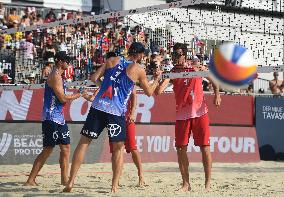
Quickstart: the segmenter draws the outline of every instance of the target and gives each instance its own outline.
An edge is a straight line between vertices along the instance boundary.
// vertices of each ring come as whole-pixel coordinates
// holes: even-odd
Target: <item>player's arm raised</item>
[[[106,69],[107,69],[118,63],[120,59],[120,57],[111,57],[113,58],[109,58],[106,62],[106,63],[102,65],[102,66],[98,68],[96,72],[92,74],[90,80],[96,84],[96,85],[100,86],[100,80],[99,82],[100,78],[104,75]]]
[[[104,64],[102,66],[98,68],[96,72],[91,75],[90,80],[96,84],[97,84],[98,80],[103,76],[106,69],[106,66],[108,65]]]
[[[215,96],[214,99],[214,103],[216,107],[219,107],[221,104],[221,99],[219,90],[219,86],[214,80],[213,81],[211,77],[206,77],[206,79],[208,79],[212,84],[214,91]],[[207,71],[209,70],[206,66],[202,65],[200,65],[199,67],[198,65],[197,71]]]
[[[78,92],[70,95],[66,95],[64,94],[62,78],[57,74],[56,74],[52,76],[51,77],[49,81],[48,80],[48,85],[52,88],[55,94],[61,103],[66,103],[66,102],[74,100],[80,97],[81,97],[82,94]]]

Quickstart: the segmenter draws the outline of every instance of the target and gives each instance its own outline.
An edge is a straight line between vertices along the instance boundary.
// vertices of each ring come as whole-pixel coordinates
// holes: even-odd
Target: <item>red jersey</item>
[[[186,78],[174,79],[173,82],[173,90],[175,94],[176,104],[176,120],[187,120],[185,119],[200,117],[205,114],[208,113],[208,108],[205,102],[204,94],[202,84],[202,78],[200,77],[195,77],[193,78]],[[173,68],[173,72],[194,72],[194,68],[188,68],[178,69]]]

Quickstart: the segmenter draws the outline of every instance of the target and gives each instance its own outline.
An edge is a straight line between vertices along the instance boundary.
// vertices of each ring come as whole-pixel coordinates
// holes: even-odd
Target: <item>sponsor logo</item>
[[[109,132],[109,137],[112,137],[110,138],[118,136],[121,132],[121,127],[119,125],[115,124],[109,124],[108,123],[107,128]]]
[[[36,155],[40,154],[42,150],[42,135],[14,135],[14,152],[15,156],[21,156]]]
[[[284,120],[284,110],[282,106],[263,106],[262,109],[263,118],[266,120]]]
[[[97,138],[98,136],[99,135],[95,132],[91,131],[90,132],[87,130],[82,130],[82,134],[88,135],[89,136],[93,138]]]
[[[22,156],[37,155],[41,153],[42,149],[42,135],[25,135],[27,134],[21,135],[14,135],[6,133],[2,133],[2,138],[0,138],[0,155],[3,156],[6,154],[7,157],[8,153],[7,154],[8,149],[12,149],[9,152],[9,157],[12,155],[18,156]]]
[[[0,155],[3,156],[4,156],[8,149],[11,143],[12,139],[12,135],[7,133],[3,133],[2,138],[0,142]]]

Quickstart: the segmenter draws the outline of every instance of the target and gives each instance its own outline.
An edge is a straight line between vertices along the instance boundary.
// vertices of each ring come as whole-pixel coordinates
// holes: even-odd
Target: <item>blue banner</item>
[[[266,160],[275,160],[284,159],[284,97],[256,97],[255,102],[255,106],[256,128],[259,146],[260,148],[260,155],[261,159]]]

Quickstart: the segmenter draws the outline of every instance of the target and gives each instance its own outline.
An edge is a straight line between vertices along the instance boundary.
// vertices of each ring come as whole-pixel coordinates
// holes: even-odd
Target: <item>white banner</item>
[[[92,0],[65,0],[64,3],[59,3],[58,0],[44,0],[44,7],[48,7],[56,9],[60,9],[62,8],[68,10],[83,11],[90,12],[92,9]]]
[[[11,0],[0,0],[1,3],[11,3]]]

